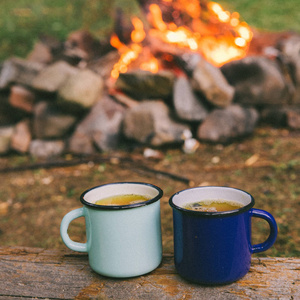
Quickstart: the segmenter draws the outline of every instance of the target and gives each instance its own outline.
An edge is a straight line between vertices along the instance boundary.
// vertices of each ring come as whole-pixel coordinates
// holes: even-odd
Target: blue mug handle
[[[271,247],[275,242],[278,233],[277,226],[276,222],[273,216],[269,213],[263,210],[252,208],[254,209],[250,209],[251,217],[255,217],[263,219],[267,221],[270,227],[270,233],[266,241],[262,243],[250,246],[253,253],[257,253],[265,251]]]

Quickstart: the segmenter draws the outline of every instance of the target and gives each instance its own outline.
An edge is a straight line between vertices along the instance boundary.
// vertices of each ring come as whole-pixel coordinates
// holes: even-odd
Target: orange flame
[[[159,67],[158,60],[154,57],[151,58],[151,59],[147,61],[142,63],[140,67],[142,70],[149,71],[153,73],[157,73],[159,69],[158,65]]]
[[[211,16],[215,16],[219,22],[227,25],[228,31],[222,34],[214,35],[203,35],[184,26],[177,27],[173,22],[168,24],[163,21],[159,6],[155,4],[151,4],[150,8],[152,24],[156,33],[152,29],[152,33],[159,37],[164,41],[180,47],[188,48],[193,51],[200,51],[208,61],[217,66],[219,66],[231,60],[243,57],[246,53],[248,45],[252,38],[252,33],[249,27],[246,23],[240,23],[238,13],[231,14],[223,9],[218,3],[213,2],[209,2],[207,6],[209,12]],[[185,0],[178,0],[191,17],[199,16],[201,9],[198,2],[185,2]],[[183,4],[190,4],[193,9],[188,11],[187,5]]]
[[[141,43],[144,39],[146,35],[145,30],[144,32],[144,27],[143,23],[139,18],[135,17],[132,18],[132,23],[134,27],[134,29],[131,34],[131,40],[135,43]]]
[[[177,47],[186,48],[192,51],[201,53],[208,61],[217,66],[220,66],[225,63],[232,60],[241,58],[245,56],[250,42],[252,38],[252,31],[246,22],[240,22],[240,17],[237,12],[231,13],[224,10],[220,4],[211,1],[207,3],[206,13],[209,17],[208,25],[201,20],[202,9],[198,0],[162,0],[178,10],[186,13],[192,19],[191,26],[177,26],[174,22],[166,23],[163,19],[162,13],[159,6],[152,3],[149,7],[150,12],[148,18],[152,28],[148,33],[160,38],[164,42],[171,44]],[[134,29],[131,34],[131,44],[127,46],[120,42],[116,35],[111,36],[111,43],[121,54],[119,62],[113,68],[111,75],[113,78],[117,78],[119,74],[127,71],[129,64],[138,58],[143,48],[141,44],[146,36],[143,23],[139,18],[135,17],[131,19]],[[149,61],[143,62],[139,68],[153,72],[158,72],[158,60],[152,56]]]
[[[110,40],[111,45],[117,49],[118,49],[120,54],[120,58],[118,62],[113,66],[111,73],[111,78],[117,79],[120,73],[126,73],[130,64],[137,59],[142,50],[141,42],[143,41],[146,35],[144,28],[143,22],[137,17],[133,17],[131,21],[134,27],[134,29],[131,34],[132,43],[128,46],[122,43],[117,36],[118,35],[113,34]],[[153,72],[158,72],[158,62],[153,56],[150,61],[142,63],[140,67],[141,69],[146,70]]]
[[[111,76],[116,79],[119,75],[119,73],[123,73],[127,72],[128,68],[128,65],[137,58],[141,50],[142,49],[140,45],[136,44],[134,44],[127,46],[121,42],[117,36],[113,34],[110,41],[112,46],[118,49],[121,54],[120,57],[119,61],[115,64],[111,72]]]

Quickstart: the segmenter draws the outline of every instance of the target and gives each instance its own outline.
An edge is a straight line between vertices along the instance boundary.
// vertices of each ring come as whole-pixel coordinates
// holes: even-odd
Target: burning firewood
[[[146,23],[136,17],[132,18],[133,29],[128,26],[122,26],[124,20],[121,12],[117,12],[116,25],[116,31],[111,40],[113,46],[117,48],[122,55],[118,64],[112,72],[112,77],[117,78],[119,73],[126,72],[130,64],[137,59],[145,45],[151,44],[154,57],[156,52],[153,48],[158,44],[157,40],[163,42],[159,46],[165,48],[167,43],[172,46],[173,50],[169,48],[168,52],[172,52],[176,48],[200,53],[210,62],[218,66],[227,61],[238,58],[243,57],[247,50],[252,37],[252,32],[247,24],[239,20],[239,14],[226,12],[218,3],[207,1],[187,1],[183,0],[169,1],[139,0],[141,10],[145,15]]]

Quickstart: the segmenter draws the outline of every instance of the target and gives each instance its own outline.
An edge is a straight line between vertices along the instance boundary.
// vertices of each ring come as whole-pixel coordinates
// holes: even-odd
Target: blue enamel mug
[[[60,231],[62,239],[66,246],[72,250],[82,252],[88,252],[89,262],[92,269],[101,275],[118,278],[124,278],[138,276],[150,272],[160,265],[162,258],[162,243],[160,209],[160,202],[163,192],[160,188],[151,184],[138,182],[119,182],[103,185],[92,188],[82,193],[80,200],[83,205],[83,207],[71,211],[65,215],[61,223]],[[101,199],[113,196],[127,194],[135,194],[147,196],[150,200],[138,203],[123,205],[99,205],[94,203]],[[83,243],[76,242],[70,239],[67,231],[72,220],[83,216],[85,219],[87,242]]]
[[[254,204],[254,198],[248,193],[238,189],[227,187],[218,187],[208,186],[206,187],[198,187],[184,190],[176,193],[170,198],[169,203],[173,210],[174,248],[174,254],[175,266],[178,273],[185,279],[196,283],[208,285],[217,285],[231,283],[241,278],[249,271],[251,262],[251,254],[261,252],[270,248],[275,242],[277,235],[277,225],[275,220],[271,214],[263,210],[253,208]],[[188,203],[194,203],[204,200],[227,200],[240,202],[242,206],[237,209],[220,212],[195,211],[184,208]],[[251,221],[252,217],[261,218],[268,222],[270,229],[270,233],[267,239],[262,243],[254,245],[251,244]]]

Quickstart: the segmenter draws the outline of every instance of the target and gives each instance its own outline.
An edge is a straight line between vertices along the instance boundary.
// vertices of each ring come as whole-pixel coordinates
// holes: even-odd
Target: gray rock
[[[4,127],[0,127],[0,154],[5,154],[9,152],[10,150],[11,140],[14,130],[14,126],[6,126]]]
[[[200,59],[192,73],[192,85],[194,89],[204,95],[207,100],[214,105],[220,107],[225,107],[231,104],[234,94],[234,89],[228,82],[222,73],[220,69],[214,66],[208,62],[204,59]]]
[[[11,58],[3,62],[0,74],[0,89],[8,88],[11,84],[15,83],[24,85],[30,87],[35,76],[43,69],[44,65],[40,63],[30,61],[18,58]]]
[[[161,71],[157,73],[153,73],[146,71],[140,70],[125,73],[121,73],[117,80],[115,84],[116,88],[119,89],[125,93],[127,93],[131,96],[136,99],[153,99],[157,98],[162,99],[166,98],[172,95],[175,76],[173,72],[167,71]]]
[[[252,108],[244,108],[238,105],[232,105],[228,107],[223,109],[216,109],[211,113],[208,116],[202,124],[198,127],[197,136],[199,139],[216,143],[226,143],[230,142],[234,139],[248,135],[252,133],[255,127],[258,120],[258,114],[256,110]]]
[[[293,82],[295,86],[295,90],[293,100],[292,98],[292,103],[296,104],[300,104],[300,36],[298,33],[297,35],[293,35],[287,39],[283,39],[282,41],[278,47],[280,50],[282,54],[281,58],[286,67],[289,72],[290,78],[292,82]]]
[[[261,116],[262,121],[275,127],[287,127],[294,130],[299,130],[300,128],[300,107],[298,106],[281,106],[277,107],[267,108],[263,110],[262,109]]]
[[[94,142],[90,134],[78,128],[77,128],[75,132],[71,137],[68,143],[68,149],[71,153],[80,154],[92,154],[96,152],[97,150],[95,146]]]
[[[63,42],[56,38],[52,36],[44,35],[42,35],[35,43],[31,52],[26,56],[29,61],[33,61],[43,63],[46,65],[50,64],[54,60],[58,60],[61,55],[62,52],[64,47],[64,42]]]
[[[53,59],[53,55],[51,49],[47,45],[40,41],[37,41],[34,45],[33,49],[32,50],[28,55],[27,58],[29,61],[33,61],[45,64],[50,64]]]
[[[105,81],[110,79],[111,76],[111,72],[115,64],[119,62],[120,56],[119,52],[116,50],[112,50],[98,59],[94,61],[88,63],[87,67],[92,70],[104,79]]]
[[[35,100],[35,95],[31,90],[20,85],[13,85],[10,90],[9,101],[10,105],[14,107],[29,113],[32,113],[33,111]]]
[[[191,76],[193,72],[199,63],[200,61],[204,59],[202,55],[200,53],[190,52],[186,52],[181,55],[177,57],[176,58],[177,61],[181,68],[190,76]]]
[[[57,92],[62,85],[69,77],[70,76],[76,74],[79,70],[76,68],[63,61],[59,61],[55,63],[44,68],[34,79],[32,83],[33,88],[37,89],[38,90],[49,92]]]
[[[278,128],[279,127],[283,127],[287,126],[287,113],[286,109],[281,106],[276,106],[274,107],[268,107],[262,110],[260,114],[261,121],[265,123]]]
[[[50,102],[42,101],[35,106],[34,110],[33,127],[33,131],[35,138],[40,139],[49,139],[56,138],[56,139],[64,137],[75,125],[77,119],[74,115],[64,113],[56,104]]]
[[[60,102],[71,105],[74,104],[84,109],[88,109],[92,107],[101,96],[103,91],[104,84],[102,78],[98,75],[92,71],[87,69],[83,69],[68,77],[68,79],[63,83],[59,89],[58,93]]]
[[[11,106],[9,102],[9,95],[4,94],[0,93],[0,126],[5,126],[14,124],[21,120],[22,118],[26,116],[26,112],[17,108]]]
[[[83,153],[87,154],[92,153],[96,150],[95,146],[99,149],[105,151],[113,149],[116,149],[119,144],[121,135],[121,124],[123,120],[125,109],[123,106],[117,103],[108,96],[106,96],[97,102],[86,117],[81,122],[77,127],[70,139],[69,146],[70,151],[74,153]]]
[[[247,57],[241,60],[233,61],[223,65],[221,69],[230,84],[234,86],[236,91],[235,96],[235,102],[242,104],[266,106],[266,105],[285,104],[291,102],[292,92],[289,85],[286,81],[285,77],[278,64],[274,61],[268,58],[260,56],[255,57]]]
[[[29,118],[16,124],[11,140],[11,149],[16,151],[20,153],[27,153],[29,150],[30,144],[32,137]]]
[[[300,108],[297,110],[291,110],[287,111],[287,123],[288,127],[294,130],[299,130],[300,128]]]
[[[44,159],[59,156],[64,152],[65,146],[65,142],[61,140],[53,140],[49,141],[45,140],[41,140],[35,139],[37,140],[32,140],[30,144],[29,151],[30,155],[37,158],[42,158]]]
[[[127,138],[136,140],[141,143],[148,144],[155,146],[159,146],[170,143],[177,143],[182,141],[182,135],[185,130],[190,129],[187,125],[173,121],[170,116],[170,111],[166,104],[162,101],[143,101],[141,104],[127,110],[124,119],[124,133]]]
[[[185,76],[179,76],[175,81],[174,87],[173,100],[174,107],[176,115],[182,120],[191,121],[203,121],[208,113],[207,109],[205,106],[193,91],[189,81]]]

